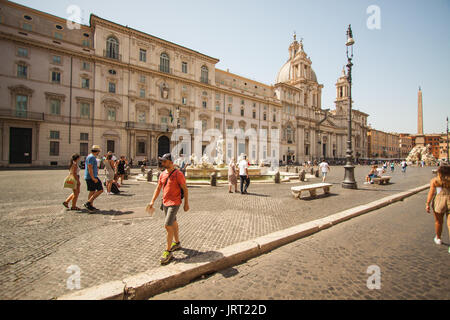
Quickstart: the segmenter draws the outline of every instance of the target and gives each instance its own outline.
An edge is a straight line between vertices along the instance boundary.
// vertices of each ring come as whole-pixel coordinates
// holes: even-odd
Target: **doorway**
[[[10,164],[32,164],[32,128],[14,128],[10,127]]]
[[[170,142],[169,138],[165,136],[161,136],[158,141],[158,157],[161,157],[166,154],[170,153]]]

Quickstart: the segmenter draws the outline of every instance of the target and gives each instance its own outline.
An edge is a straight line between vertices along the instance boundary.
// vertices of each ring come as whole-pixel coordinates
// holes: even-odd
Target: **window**
[[[28,101],[28,96],[22,95],[17,95],[16,98],[16,116],[21,117],[26,117],[27,113]]]
[[[116,84],[112,82],[109,82],[109,92],[112,93],[116,93]]]
[[[141,98],[145,98],[146,95],[145,90],[144,88],[140,88],[140,96]]]
[[[146,143],[143,141],[138,141],[137,152],[138,154],[142,155],[146,154]]]
[[[107,109],[107,120],[112,121],[116,121],[116,109],[111,107]]]
[[[116,153],[115,152],[115,141],[113,140],[107,140],[107,148],[108,152]]]
[[[50,139],[59,140],[60,138],[60,132],[58,131],[50,131]]]
[[[185,105],[187,104],[187,98],[186,97],[182,97],[182,104]]]
[[[23,23],[22,28],[27,31],[31,31],[30,32],[32,31],[32,25],[28,23]]]
[[[59,40],[62,40],[63,38],[63,34],[59,32],[55,32],[54,35],[55,38]]]
[[[80,140],[83,141],[89,141],[89,134],[87,133],[80,133]]]
[[[207,101],[202,101],[202,105],[204,109],[207,109]]]
[[[146,81],[146,76],[142,75],[140,77],[140,81],[141,83],[145,83]]]
[[[245,101],[242,99],[241,101],[241,105],[245,105]]]
[[[55,83],[61,83],[61,73],[57,71],[52,71],[52,82]]]
[[[264,121],[267,121],[267,115],[268,114],[264,113],[263,118]]]
[[[138,114],[138,119],[137,119],[139,123],[145,123],[146,121],[146,112],[144,111],[139,111]]]
[[[82,69],[88,71],[90,70],[90,63],[88,62],[83,62],[82,65]]]
[[[170,71],[170,62],[169,57],[166,53],[162,53],[160,57],[160,71],[162,72],[169,73]]]
[[[20,57],[28,57],[28,49],[24,48],[18,48],[17,56],[18,55]]]
[[[207,67],[206,66],[202,66],[201,71],[201,82],[208,84],[209,82],[209,72]]]
[[[61,63],[61,56],[56,56],[56,55],[52,57],[52,61],[55,65],[56,64],[60,65]]]
[[[243,108],[241,108],[240,112],[241,116],[244,116],[245,114],[245,112]]]
[[[50,156],[59,156],[59,141],[50,141]]]
[[[80,156],[87,156],[88,154],[88,143],[80,143]]]
[[[229,103],[232,103],[233,101],[233,97],[229,97],[228,99]]]
[[[253,110],[253,115],[252,113],[253,119],[256,119],[256,112],[257,111]]]
[[[86,103],[81,103],[80,112],[80,116],[83,118],[90,118],[90,104]]]
[[[182,72],[186,74],[188,73],[188,64],[186,62],[182,62]]]
[[[82,88],[86,88],[89,89],[90,83],[89,79],[87,78],[82,78],[81,80]]]
[[[113,38],[112,36],[107,39],[106,48],[106,57],[113,59],[119,59],[119,44],[118,40],[114,37]]]
[[[17,76],[21,78],[27,78],[28,68],[26,65],[22,64],[18,64],[17,67]]]
[[[50,101],[50,114],[55,115],[60,115],[61,113],[61,102],[60,100],[52,99]]]
[[[219,112],[220,110],[220,104],[218,101],[216,104],[216,111]]]
[[[276,122],[276,115],[274,113],[273,118],[273,122]]]
[[[202,120],[202,129],[203,131],[207,130],[207,120]]]
[[[139,58],[141,62],[146,62],[147,60],[147,51],[143,49],[140,49]]]
[[[228,107],[228,113],[231,114],[232,112],[232,107],[230,104]]]
[[[91,46],[90,45],[90,41],[86,39],[83,39],[82,42],[82,46],[87,47]]]
[[[181,126],[184,128],[188,127],[187,126],[187,118],[185,117],[180,117]]]
[[[216,129],[220,130],[221,126],[221,123],[220,122],[216,122],[215,125],[215,129]]]

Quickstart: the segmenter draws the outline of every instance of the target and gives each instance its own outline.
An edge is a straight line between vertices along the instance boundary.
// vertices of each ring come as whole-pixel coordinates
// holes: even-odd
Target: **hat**
[[[96,150],[94,151],[101,151],[101,147],[98,145],[93,145],[91,149],[92,151]]]
[[[172,161],[172,157],[170,153],[164,155],[161,157],[159,157],[160,162],[161,161],[163,161],[167,160]]]

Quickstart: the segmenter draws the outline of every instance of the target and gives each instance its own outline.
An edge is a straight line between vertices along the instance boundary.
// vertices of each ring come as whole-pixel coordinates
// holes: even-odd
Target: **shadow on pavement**
[[[306,196],[299,199],[302,201],[309,201],[320,200],[320,199],[332,197],[339,196],[339,194],[334,193],[331,193],[327,194],[320,194],[314,197],[308,196]]]
[[[207,262],[221,258],[223,255],[222,253],[215,251],[210,251],[202,252],[197,250],[184,248],[182,248],[177,252],[183,252],[185,255],[185,257],[179,258],[175,257],[174,261],[177,263],[181,262],[188,263],[192,263]]]

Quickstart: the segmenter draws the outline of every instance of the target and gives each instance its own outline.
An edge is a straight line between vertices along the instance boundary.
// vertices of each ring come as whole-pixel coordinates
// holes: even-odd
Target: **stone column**
[[[300,126],[302,127],[298,128],[298,135],[297,139],[298,139],[297,143],[299,162],[305,161],[305,136],[304,132],[305,130],[304,126]]]

